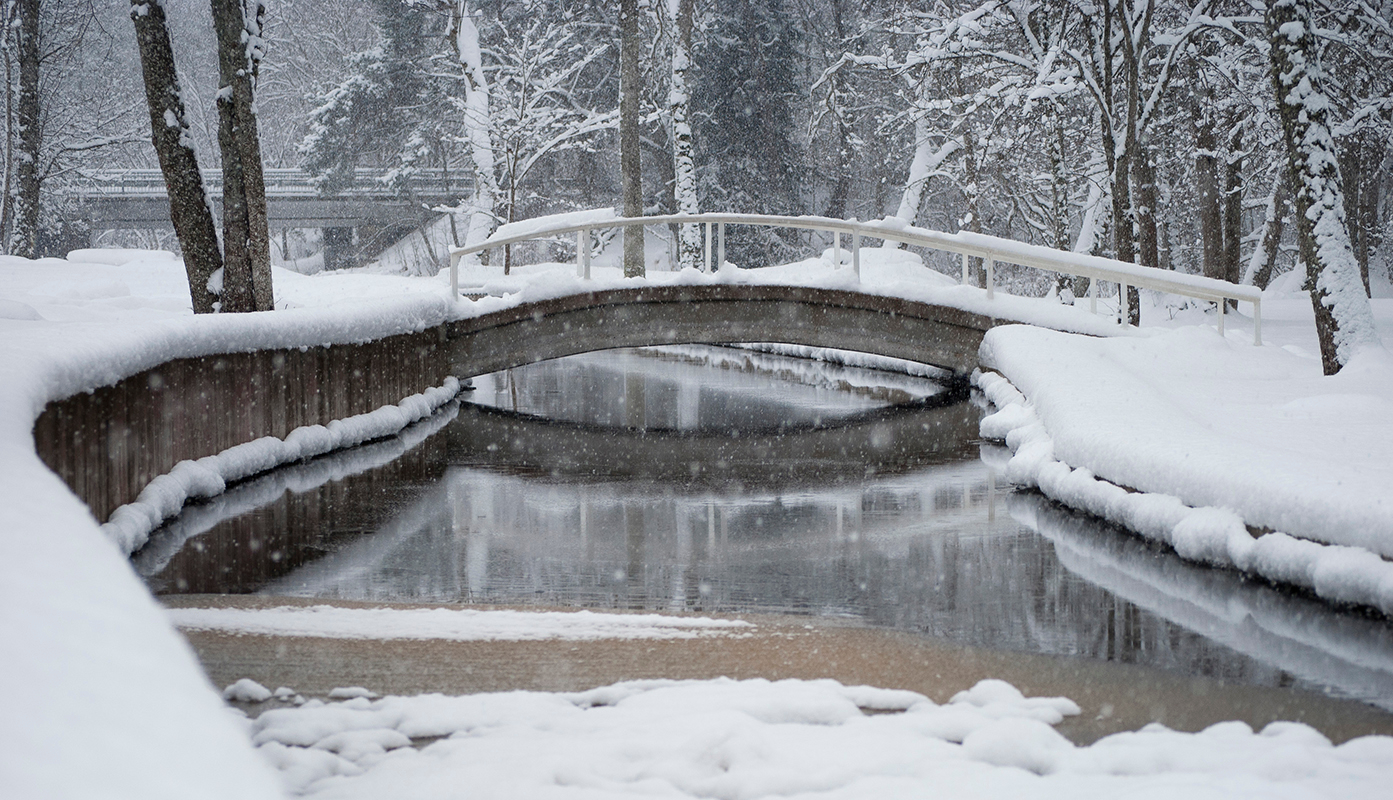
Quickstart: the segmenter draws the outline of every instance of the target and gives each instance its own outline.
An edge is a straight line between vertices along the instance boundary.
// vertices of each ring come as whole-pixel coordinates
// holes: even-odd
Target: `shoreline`
[[[334,688],[360,686],[384,696],[435,693],[454,695],[512,691],[575,692],[635,679],[834,679],[843,684],[914,691],[940,704],[986,678],[1006,680],[1028,696],[1065,696],[1079,704],[1083,711],[1054,727],[1079,746],[1157,721],[1177,731],[1198,731],[1218,722],[1241,720],[1257,730],[1274,721],[1298,721],[1319,730],[1337,744],[1366,734],[1393,735],[1393,714],[1365,703],[1297,689],[1248,686],[1134,665],[960,645],[911,633],[874,628],[848,620],[783,615],[702,613],[703,617],[744,620],[755,625],[749,634],[691,639],[484,641],[350,639],[182,629],[217,689],[249,677],[271,689],[286,685],[305,697],[327,698]],[[167,608],[261,608],[328,606],[348,609],[449,609],[577,612],[549,607],[369,602],[263,595],[168,595],[157,598]],[[252,714],[287,705],[272,699],[262,704],[235,704]]]

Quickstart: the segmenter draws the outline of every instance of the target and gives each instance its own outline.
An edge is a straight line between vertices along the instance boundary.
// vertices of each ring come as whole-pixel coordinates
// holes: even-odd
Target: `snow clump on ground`
[[[1257,733],[1241,722],[1224,722],[1197,733],[1180,733],[1155,724],[1078,748],[1051,726],[1080,711],[1068,698],[1027,698],[1007,682],[987,680],[939,705],[916,693],[845,685],[830,680],[713,680],[699,681],[634,681],[577,693],[514,692],[472,695],[363,698],[265,711],[251,725],[253,740],[291,793],[316,798],[449,798],[466,791],[470,797],[858,798],[935,797],[1009,798],[1232,797],[1346,798],[1379,796],[1393,778],[1393,737],[1364,737],[1336,746],[1314,729],[1297,723],[1272,723]]]

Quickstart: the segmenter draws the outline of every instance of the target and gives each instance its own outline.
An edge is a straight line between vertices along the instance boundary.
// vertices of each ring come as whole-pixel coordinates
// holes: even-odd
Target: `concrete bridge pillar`
[[[353,266],[353,251],[354,227],[324,227],[322,231],[324,262],[324,269],[335,270]]]

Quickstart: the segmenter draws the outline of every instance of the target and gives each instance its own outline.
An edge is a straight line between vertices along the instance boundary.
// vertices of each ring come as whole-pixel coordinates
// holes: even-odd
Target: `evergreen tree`
[[[381,39],[378,45],[351,58],[348,76],[322,95],[321,103],[312,113],[309,133],[300,145],[304,168],[317,177],[323,190],[330,193],[351,185],[356,166],[392,167],[399,189],[408,189],[411,167],[432,156],[432,144],[450,141],[453,131],[447,132],[446,107],[451,91],[437,84],[429,69],[435,43],[443,43],[448,15],[429,13],[399,0],[373,0]]]
[[[693,107],[699,110],[696,135],[703,208],[713,211],[774,214],[802,214],[800,166],[804,145],[795,139],[794,107],[799,97],[797,32],[791,25],[782,0],[717,0],[713,5],[704,48],[698,49]],[[792,234],[769,229],[733,228],[727,246],[727,258],[746,267],[778,263],[793,252]]]

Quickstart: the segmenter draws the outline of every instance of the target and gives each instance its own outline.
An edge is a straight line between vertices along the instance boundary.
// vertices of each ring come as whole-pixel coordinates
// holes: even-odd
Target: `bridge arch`
[[[977,352],[986,331],[998,322],[994,318],[939,305],[843,290],[784,286],[719,284],[626,288],[587,292],[527,303],[450,324],[448,334],[451,370],[462,377],[483,374],[546,360],[605,349],[672,344],[726,344],[744,342],[768,342],[843,349],[931,364],[964,376],[977,365]]]

